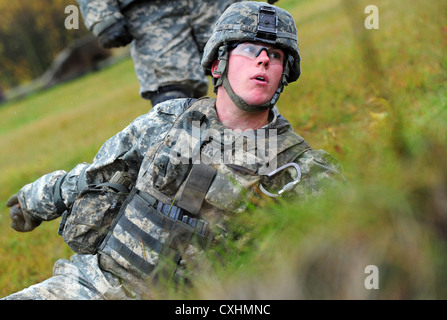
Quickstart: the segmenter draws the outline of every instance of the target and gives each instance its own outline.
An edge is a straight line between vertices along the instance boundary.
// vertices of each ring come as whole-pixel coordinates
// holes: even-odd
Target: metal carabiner
[[[298,164],[294,163],[289,163],[280,167],[268,174],[267,173],[268,178],[287,168],[292,166],[296,169],[297,173],[297,178],[283,186],[283,187],[279,192],[278,190],[278,194],[274,194],[269,192],[260,184],[260,189],[263,193],[267,195],[267,196],[274,197],[282,196],[283,193],[291,190],[300,182],[301,178],[301,170]]]

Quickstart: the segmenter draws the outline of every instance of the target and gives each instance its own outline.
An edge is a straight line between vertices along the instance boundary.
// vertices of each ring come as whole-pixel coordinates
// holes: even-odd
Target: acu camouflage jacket
[[[342,177],[341,168],[337,160],[325,151],[312,149],[304,140],[294,132],[288,121],[281,116],[275,106],[272,112],[272,120],[268,125],[249,134],[227,130],[220,122],[217,116],[214,99],[198,99],[190,108],[188,99],[171,100],[156,106],[148,113],[137,118],[123,130],[105,142],[91,163],[81,163],[68,172],[60,170],[45,175],[33,182],[24,186],[18,193],[20,204],[23,210],[37,220],[49,221],[57,218],[62,214],[55,204],[55,186],[60,186],[60,192],[65,206],[70,207],[83,186],[90,184],[99,184],[109,180],[116,171],[126,171],[134,177],[138,189],[148,193],[166,203],[171,203],[178,193],[182,192],[184,181],[189,171],[184,171],[185,162],[201,161],[214,166],[218,171],[203,202],[223,213],[237,212],[245,208],[247,193],[242,197],[242,190],[249,190],[249,196],[258,194],[260,182],[269,190],[277,190],[297,177],[295,170],[286,170],[270,179],[268,173],[289,162],[297,163],[301,170],[301,181],[289,194],[300,198],[320,193],[322,185],[335,181],[334,177]],[[161,170],[159,164],[163,162],[173,165]],[[242,145],[245,152],[237,154]],[[200,148],[200,157],[194,149]],[[171,171],[171,174],[161,173],[165,170]],[[251,143],[254,136],[256,141]]]
[[[136,296],[150,296],[146,284],[159,274],[159,262],[162,257],[180,254],[183,259],[188,255],[194,255],[195,249],[179,235],[179,241],[171,241],[172,229],[166,228],[157,206],[150,208],[144,200],[153,199],[162,204],[171,204],[182,208],[191,217],[189,207],[193,202],[195,194],[189,184],[190,178],[196,174],[195,166],[213,169],[198,172],[214,172],[212,177],[202,194],[198,209],[192,216],[199,217],[201,222],[211,226],[225,226],[225,222],[232,214],[244,210],[248,204],[261,195],[260,186],[273,193],[293,181],[297,181],[298,172],[293,166],[273,175],[269,174],[285,164],[297,164],[300,170],[301,178],[298,184],[288,192],[288,196],[304,198],[320,192],[327,183],[332,184],[337,176],[342,177],[338,162],[325,151],[312,149],[304,140],[294,132],[289,123],[278,112],[276,108],[272,110],[269,124],[260,129],[249,132],[240,132],[226,129],[218,119],[214,99],[205,98],[200,100],[186,99],[171,100],[157,105],[148,113],[139,117],[123,130],[105,142],[91,164],[83,163],[68,172],[61,170],[50,173],[23,187],[18,194],[21,209],[37,220],[52,220],[63,214],[55,200],[61,198],[66,207],[71,207],[84,186],[107,182],[118,171],[124,171],[132,176],[134,186],[128,203],[114,220],[113,227],[99,247],[100,264],[103,269],[113,273],[124,280],[129,291]],[[181,243],[181,250],[174,243]]]

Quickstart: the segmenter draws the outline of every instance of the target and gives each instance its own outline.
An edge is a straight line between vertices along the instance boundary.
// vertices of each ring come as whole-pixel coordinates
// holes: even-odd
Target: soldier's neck
[[[265,110],[260,112],[252,113],[246,112],[237,107],[233,102],[228,95],[218,94],[216,102],[216,108],[219,119],[225,127],[235,130],[237,129],[242,131],[251,130],[255,130],[260,128],[268,124],[269,110]]]

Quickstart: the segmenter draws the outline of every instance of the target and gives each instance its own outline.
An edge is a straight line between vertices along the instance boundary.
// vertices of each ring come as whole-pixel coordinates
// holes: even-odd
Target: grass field
[[[447,165],[447,72],[447,4],[440,0],[427,3],[420,0],[409,1],[299,0],[281,0],[276,4],[292,12],[297,24],[302,60],[302,77],[286,89],[277,106],[295,128],[314,148],[327,150],[342,162],[349,184],[341,190],[310,203],[271,203],[267,208],[235,217],[235,226],[249,234],[232,242],[220,252],[229,261],[224,268],[215,262],[213,270],[198,279],[200,285],[188,292],[188,298],[242,298],[405,299],[447,298]],[[68,258],[72,253],[57,234],[58,220],[43,224],[31,233],[21,234],[10,230],[8,212],[4,205],[8,197],[43,174],[59,169],[69,170],[77,163],[91,160],[102,143],[136,117],[150,109],[150,103],[138,97],[138,85],[131,60],[124,60],[109,68],[0,107],[0,297],[50,277],[54,262],[60,258]],[[366,30],[364,7],[373,3],[379,8],[380,26],[379,30]],[[365,289],[365,268],[369,265],[378,266],[379,289]],[[169,292],[164,298],[183,297],[183,292]]]

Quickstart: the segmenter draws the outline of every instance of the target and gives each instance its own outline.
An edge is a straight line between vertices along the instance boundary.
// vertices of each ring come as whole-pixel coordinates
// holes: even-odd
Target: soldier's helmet
[[[211,36],[204,49],[201,63],[203,68],[210,70],[213,62],[218,58],[218,50],[224,45],[230,45],[237,42],[258,42],[265,43],[279,47],[289,56],[285,61],[285,71],[289,73],[285,75],[286,84],[295,81],[299,78],[301,72],[300,67],[300,56],[298,48],[298,42],[296,25],[294,20],[290,13],[278,7],[261,2],[247,1],[232,4],[222,15],[217,22]]]

